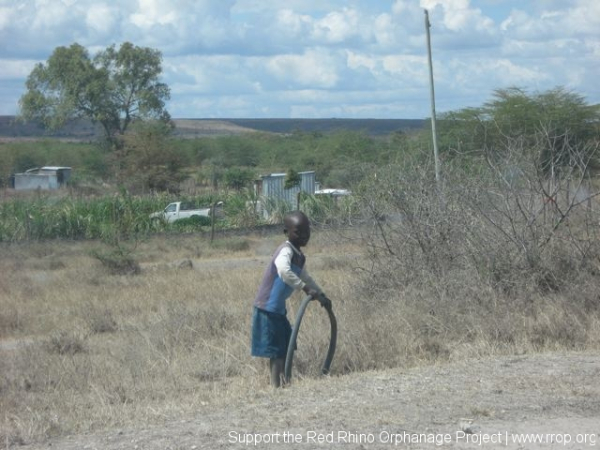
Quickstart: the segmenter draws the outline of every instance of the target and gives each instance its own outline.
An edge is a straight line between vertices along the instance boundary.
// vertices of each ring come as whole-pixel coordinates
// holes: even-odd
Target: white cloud
[[[534,0],[525,3],[512,0],[397,0],[390,2],[359,0],[161,0],[0,0],[0,84],[0,104],[13,106],[25,79],[35,61],[45,61],[57,46],[80,42],[93,54],[109,45],[127,41],[161,50],[164,56],[164,79],[172,90],[171,112],[187,116],[288,115],[334,116],[338,115],[379,117],[399,114],[428,115],[427,67],[423,8],[429,9],[437,94],[441,106],[476,106],[487,99],[493,89],[513,84],[540,90],[563,84],[589,97],[591,102],[600,102],[600,91],[596,79],[600,69],[600,2],[589,0]]]
[[[35,0],[35,16],[32,25],[35,30],[42,30],[44,31],[58,27],[69,21],[70,8],[62,2],[58,3],[52,3],[47,0]]]
[[[339,61],[329,53],[318,49],[314,50],[309,50],[302,55],[279,55],[274,57],[269,60],[266,66],[269,73],[282,84],[302,86],[313,86],[319,88],[334,88],[339,80],[338,67]]]
[[[501,30],[508,33],[514,38],[540,41],[541,40],[588,35],[596,40],[600,39],[600,2],[587,0],[574,0],[563,3],[561,9],[554,9],[542,8],[538,11],[533,13],[518,9],[513,10],[509,16],[501,23]]]
[[[373,56],[366,54],[358,53],[349,51],[347,57],[347,63],[349,68],[354,70],[362,68],[366,68],[368,70],[372,73],[377,73],[379,70],[379,62],[377,58]]]
[[[307,33],[310,30],[312,22],[312,17],[304,14],[299,14],[289,9],[282,9],[276,13],[276,21],[277,25],[281,30],[293,35],[299,35]]]
[[[30,74],[34,67],[37,61],[29,60],[22,60],[0,59],[0,66],[2,69],[0,72],[0,80],[14,80],[25,79]]]
[[[594,36],[597,40],[599,39],[600,21],[600,2],[593,0],[577,0],[573,8],[569,8],[565,17],[563,13],[564,21],[563,23],[566,30],[573,30],[578,33],[585,33]],[[558,10],[559,15],[562,13]]]
[[[545,41],[534,41],[514,39],[505,39],[500,48],[501,55],[506,58],[512,58],[522,60],[528,59],[540,61],[546,59],[555,58],[559,58],[563,60],[567,59],[575,53],[581,53],[576,49],[583,43],[578,39],[568,38]]]
[[[483,14],[481,9],[472,7],[469,0],[421,0],[421,7],[428,9],[434,9],[439,6],[443,12],[443,24],[448,30],[456,32],[461,32],[473,30],[480,32],[493,32],[494,24],[493,20]]]
[[[536,67],[526,67],[505,59],[483,58],[479,60],[466,62],[460,59],[454,58],[441,68],[442,72],[446,74],[452,74],[452,77],[440,80],[440,84],[446,85],[448,89],[458,89],[467,92],[479,91],[487,87],[486,97],[492,89],[513,86],[539,88],[550,76],[545,74]]]
[[[173,25],[177,23],[178,19],[178,14],[175,3],[165,2],[158,0],[138,0],[138,8],[135,13],[131,14],[130,19],[133,24],[144,29],[148,29],[155,25]]]
[[[427,61],[425,56],[397,55],[391,55],[383,58],[383,65],[386,71],[387,71],[392,75],[396,75],[405,77],[409,79],[421,82],[428,76],[428,70]]]
[[[172,91],[181,93],[187,92],[204,95],[223,95],[237,93],[254,92],[256,86],[249,76],[252,72],[252,62],[240,57],[224,55],[217,55],[199,56],[192,55],[183,57],[167,58],[165,62],[165,75],[173,80]]]
[[[104,35],[110,32],[114,28],[117,14],[114,8],[110,7],[104,3],[92,4],[86,13],[85,22],[89,29],[93,31]]]
[[[0,7],[0,30],[4,29],[5,28],[12,22],[14,13],[14,10],[8,7]]]
[[[358,12],[353,9],[345,8],[340,11],[334,11],[326,15],[323,19],[316,21],[313,31],[313,39],[320,42],[336,44],[353,38],[361,34],[360,25],[360,20]]]
[[[554,19],[547,15],[539,17],[530,16],[527,12],[520,10],[513,10],[508,18],[501,23],[501,30],[514,38],[528,40],[532,39],[537,40],[545,40],[552,35],[552,23]]]
[[[260,14],[270,13],[282,9],[282,3],[285,3],[285,8],[296,11],[313,13],[316,12],[330,11],[341,5],[343,6],[346,2],[338,0],[287,0],[283,2],[280,0],[236,0],[232,10],[237,13],[242,14]]]

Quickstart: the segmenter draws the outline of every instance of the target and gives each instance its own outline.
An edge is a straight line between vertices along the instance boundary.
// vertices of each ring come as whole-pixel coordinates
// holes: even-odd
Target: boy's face
[[[294,246],[299,247],[303,247],[309,242],[310,238],[310,225],[308,219],[304,217],[292,217],[286,224],[286,234],[289,240]]]

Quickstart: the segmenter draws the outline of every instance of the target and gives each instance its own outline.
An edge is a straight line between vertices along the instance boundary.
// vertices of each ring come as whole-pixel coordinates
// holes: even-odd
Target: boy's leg
[[[284,377],[284,373],[285,361],[283,358],[270,358],[270,365],[271,385],[277,388],[281,386]]]

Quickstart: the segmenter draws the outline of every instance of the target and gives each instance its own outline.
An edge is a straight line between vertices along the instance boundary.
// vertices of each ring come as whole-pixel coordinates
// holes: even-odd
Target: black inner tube
[[[296,342],[301,322],[306,309],[308,305],[313,299],[310,295],[304,298],[297,313],[295,322],[288,347],[285,363],[285,367],[284,372],[286,383],[290,383],[292,370],[294,352],[296,347]],[[330,322],[330,341],[327,354],[321,370],[321,375],[329,375],[331,363],[335,353],[337,337],[337,322],[331,306],[326,309]]]

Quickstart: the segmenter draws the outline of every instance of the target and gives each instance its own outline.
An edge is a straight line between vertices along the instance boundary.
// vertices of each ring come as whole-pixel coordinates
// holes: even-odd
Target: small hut
[[[66,186],[71,175],[71,167],[45,166],[40,168],[33,168],[28,170],[23,173],[18,173],[14,175],[14,186],[15,190],[35,190],[33,189],[49,190],[58,189]]]
[[[315,188],[316,184],[314,171],[305,171],[303,172],[298,172],[299,182],[292,187],[286,188],[286,178],[288,174],[284,173],[274,173],[266,175],[262,175],[254,184],[255,193],[259,201],[257,207],[263,216],[268,219],[271,215],[273,209],[277,209],[279,205],[285,204],[289,210],[298,208],[299,196],[300,192],[305,192],[311,195],[315,193]]]

